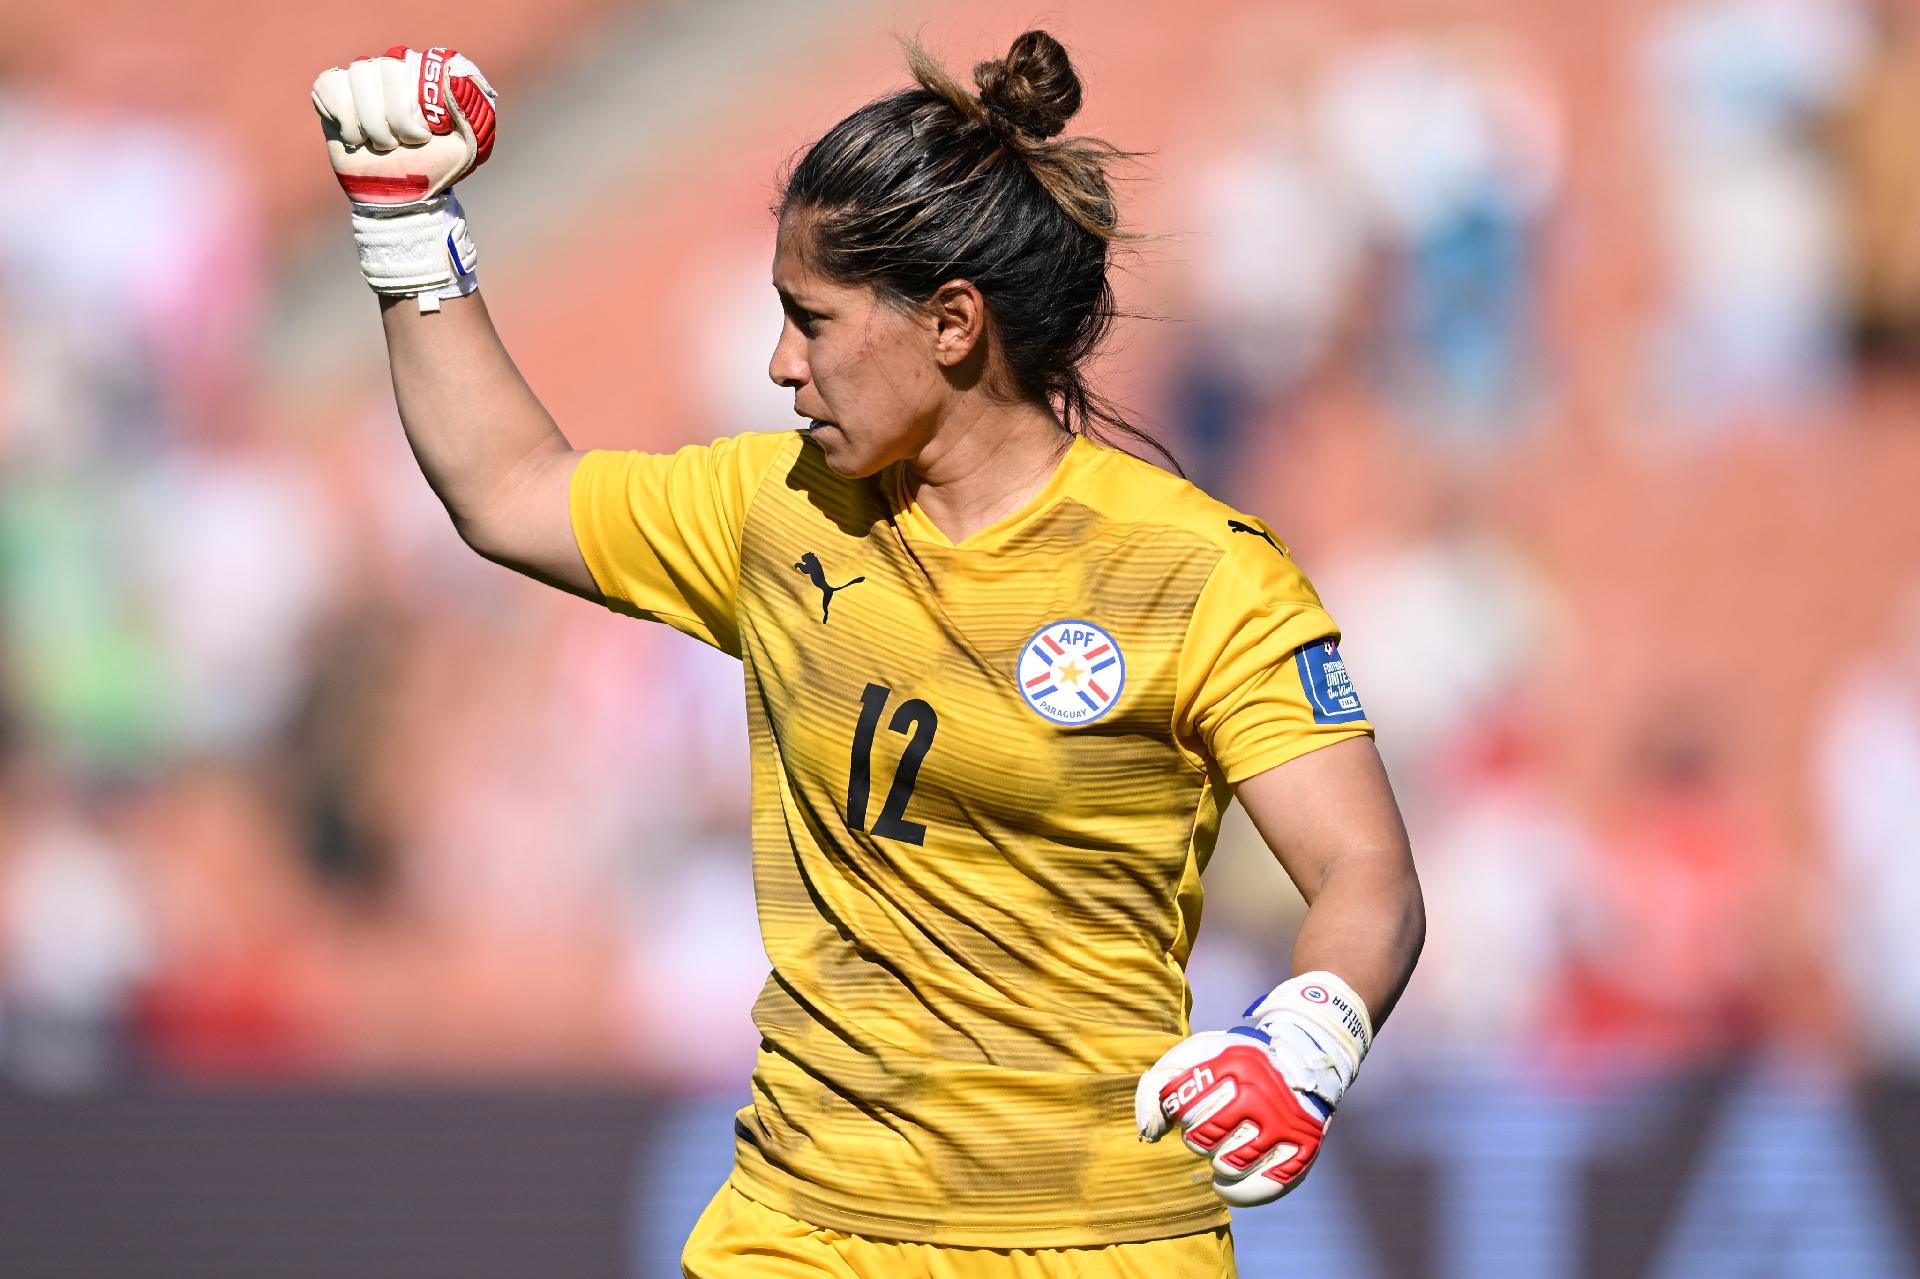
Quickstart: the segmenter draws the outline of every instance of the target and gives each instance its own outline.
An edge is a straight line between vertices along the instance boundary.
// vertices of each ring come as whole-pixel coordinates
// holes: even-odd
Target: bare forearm
[[[1391,854],[1345,856],[1329,866],[1316,891],[1295,943],[1292,964],[1294,974],[1324,969],[1342,977],[1365,1002],[1376,1032],[1386,1019],[1406,985],[1425,939],[1425,915],[1420,889],[1410,861],[1398,850]]]
[[[569,443],[520,374],[496,332],[480,294],[445,301],[440,312],[421,314],[414,299],[380,299],[398,411],[409,442],[428,482],[448,510],[462,536],[474,543],[479,526],[493,512],[510,503],[516,478],[543,455],[568,452]]]
[[[1354,737],[1313,751],[1241,783],[1236,792],[1268,844],[1310,905],[1294,948],[1293,973],[1325,970],[1342,978],[1365,1003],[1375,1029],[1383,1023],[1406,984],[1425,938],[1425,918],[1418,878],[1404,825],[1372,738]]]

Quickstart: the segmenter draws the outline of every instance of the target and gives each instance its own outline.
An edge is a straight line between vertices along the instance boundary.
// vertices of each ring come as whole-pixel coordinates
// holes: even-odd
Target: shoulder
[[[699,460],[711,474],[716,488],[726,503],[739,509],[750,507],[770,482],[792,469],[797,459],[806,452],[808,442],[803,430],[780,430],[746,433],[715,439],[710,444],[687,446],[678,456]]]
[[[822,449],[804,429],[735,437],[754,458],[754,479],[748,502],[774,525],[792,533],[812,521],[826,519],[847,534],[863,535],[887,518],[887,508],[880,482],[876,477],[847,477],[829,467]]]
[[[808,441],[804,430],[783,430],[749,432],[717,439],[704,447],[710,451],[717,462],[723,461],[757,481],[764,478],[785,463],[790,463],[806,449]]]
[[[1096,445],[1098,462],[1075,497],[1118,524],[1133,526],[1154,537],[1176,537],[1188,542],[1196,553],[1209,556],[1229,575],[1239,577],[1251,584],[1271,578],[1279,568],[1289,577],[1297,575],[1287,544],[1264,520],[1215,498],[1186,479],[1121,450]]]
[[[671,516],[682,521],[699,518],[704,511],[722,526],[734,530],[780,468],[781,461],[798,455],[805,443],[802,433],[791,431],[747,433],[680,447],[670,452],[609,449],[587,450],[578,460],[571,479],[570,500],[576,525],[610,519],[629,522],[642,512],[654,513],[647,518]]]
[[[666,452],[601,447],[583,451],[576,473],[610,473],[642,480],[651,475],[709,477],[715,482],[731,480],[738,486],[751,488],[759,483],[782,457],[797,453],[805,442],[803,432],[784,431],[752,432],[714,439],[705,443],[690,443]]]

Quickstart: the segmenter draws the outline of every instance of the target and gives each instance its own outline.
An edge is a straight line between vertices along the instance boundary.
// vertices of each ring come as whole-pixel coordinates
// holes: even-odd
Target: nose
[[[791,320],[785,320],[769,364],[769,376],[778,386],[788,389],[795,389],[807,383],[809,373],[805,352],[804,337]]]

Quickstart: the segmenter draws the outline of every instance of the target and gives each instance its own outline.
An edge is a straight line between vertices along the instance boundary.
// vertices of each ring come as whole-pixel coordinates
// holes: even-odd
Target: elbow
[[[449,502],[447,509],[450,519],[457,534],[467,547],[485,559],[498,563],[501,557],[499,532],[494,522],[489,521],[472,512],[464,512]]]
[[[1398,934],[1404,959],[1404,973],[1410,976],[1424,948],[1427,932],[1427,918],[1423,893],[1416,873],[1409,858],[1400,899],[1399,909]]]
[[[1424,949],[1427,933],[1427,919],[1423,899],[1416,883],[1410,902],[1406,910],[1403,928],[1407,957],[1406,965],[1409,975],[1416,965]]]
[[[511,564],[516,543],[524,540],[524,535],[519,536],[511,510],[503,502],[458,501],[444,500],[444,504],[455,531],[468,548],[491,562]]]
[[[469,486],[457,486],[428,472],[427,479],[430,488],[446,513],[456,533],[469,548],[490,559],[489,548],[496,545],[498,519],[492,518],[486,504],[476,500],[476,494],[468,491]]]

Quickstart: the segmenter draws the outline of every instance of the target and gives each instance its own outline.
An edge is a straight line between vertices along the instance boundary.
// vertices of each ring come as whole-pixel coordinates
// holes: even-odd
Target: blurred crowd
[[[1598,628],[1616,589],[1604,570],[1530,535],[1588,475],[1643,464],[1699,490],[1920,412],[1920,13],[1893,0],[1669,0],[1638,11],[1624,64],[1595,68],[1495,4],[1482,16],[1414,9],[1352,24],[1306,6],[1225,5],[1210,125],[1168,140],[1161,196],[1181,249],[1152,268],[1172,324],[1142,326],[1139,407],[1199,481],[1286,531],[1348,634],[1344,644],[1407,813],[1428,899],[1431,943],[1376,1070],[1525,1068],[1567,1082],[1706,1065],[1770,1047],[1812,1045],[1849,1070],[1920,1071],[1920,535],[1831,570],[1857,576],[1868,628],[1822,636],[1794,703],[1715,680],[1718,650],[1663,655],[1662,619]],[[288,237],[217,128],[75,94],[0,67],[0,141],[10,160],[0,211],[0,1076],[29,1089],[89,1089],[144,1076],[613,1076],[691,1090],[738,1090],[756,1041],[746,1013],[765,971],[751,909],[744,715],[736,666],[671,633],[621,620],[485,564],[461,545],[412,463],[376,368],[352,417],[316,430],[268,379],[258,347]],[[1224,832],[1195,970],[1196,1018],[1227,1019],[1281,974],[1300,904],[1245,824]],[[1799,583],[1755,578],[1752,627],[1821,630],[1795,607]],[[754,368],[778,318],[726,314],[729,371]],[[1390,485],[1335,479],[1382,452],[1397,458]],[[784,423],[734,420],[718,409],[687,440]],[[1754,742],[1791,741],[1786,773],[1755,765]],[[1608,680],[1623,647],[1661,679]],[[1629,315],[1593,373],[1607,307]]]

